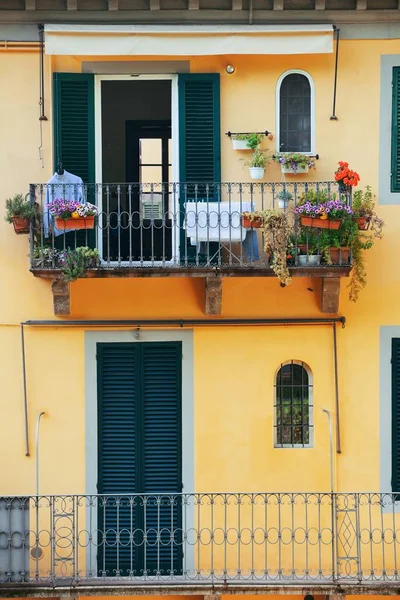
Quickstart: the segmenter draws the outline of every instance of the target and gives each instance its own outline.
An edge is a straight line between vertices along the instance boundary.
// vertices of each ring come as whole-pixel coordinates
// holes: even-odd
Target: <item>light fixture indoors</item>
[[[229,64],[226,67],[226,72],[229,74],[233,74],[235,71],[235,67],[233,65]]]

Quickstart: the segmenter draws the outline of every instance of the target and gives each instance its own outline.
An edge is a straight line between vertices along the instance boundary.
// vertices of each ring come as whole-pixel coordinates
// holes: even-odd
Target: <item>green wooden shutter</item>
[[[180,499],[173,495],[182,493],[181,390],[181,365],[182,347],[180,342],[169,343],[146,343],[141,345],[142,354],[143,396],[142,408],[143,412],[143,437],[142,490],[158,495],[150,498],[144,514],[148,535],[145,551],[145,562],[147,571],[153,575],[160,571],[167,576],[172,570],[175,575],[182,573],[182,516]],[[161,547],[157,548],[157,536],[159,536]]]
[[[56,168],[58,160],[62,162],[65,169],[71,173],[81,177],[84,183],[95,183],[95,177],[94,92],[94,75],[79,73],[54,73],[54,162]]]
[[[189,185],[180,187],[180,209],[181,219],[180,254],[182,262],[194,262],[196,258],[196,249],[185,236],[184,223],[184,205],[187,200],[206,201],[216,201],[220,200],[221,163],[220,134],[220,81],[219,74],[181,74],[178,81],[179,93],[179,160],[180,182]],[[219,254],[218,244],[212,242],[208,247],[207,252],[208,256],[214,256],[217,263]],[[207,255],[199,257],[202,263],[207,259]]]
[[[392,341],[392,397],[392,479],[391,483],[393,492],[400,492],[400,338],[394,338]]]
[[[400,67],[393,67],[392,94],[392,122],[391,155],[391,192],[400,192]]]
[[[138,364],[138,344],[113,344],[97,344],[98,393],[98,494],[132,494],[137,490],[138,456],[137,424]],[[132,562],[137,563],[136,545],[129,545],[129,532],[131,524],[135,527],[137,520],[137,508],[132,506],[126,501],[116,509],[113,497],[103,501],[99,499],[98,514],[98,530],[102,532],[100,539],[98,559],[98,569],[101,574],[114,575],[117,569],[126,572],[130,566],[132,550]],[[120,531],[121,542],[117,556],[116,547],[116,534]],[[107,532],[105,543],[103,536]]]
[[[180,74],[179,79],[179,131],[180,153],[180,182],[197,183],[205,182],[209,183],[220,182],[221,174],[220,125],[220,83],[219,74]]]
[[[182,573],[182,563],[181,502],[173,495],[182,492],[181,391],[181,362],[182,348],[179,342],[164,342],[160,343],[145,343],[97,344],[98,381],[98,489],[100,494],[150,494],[146,502],[140,497],[133,504],[129,498],[120,500],[117,508],[111,497],[104,506],[101,502],[98,513],[98,530],[107,531],[106,542],[99,545],[98,572],[140,575],[144,569],[153,575],[158,571],[167,576],[172,569],[175,573]],[[142,529],[148,531],[147,542],[143,541]],[[130,539],[131,529],[135,529],[134,544]],[[161,539],[161,544],[156,544],[157,536]],[[119,534],[120,544],[115,543]]]
[[[65,170],[82,178],[84,184],[95,183],[95,146],[94,103],[94,75],[78,73],[54,73],[53,87],[54,107],[54,159],[55,171],[60,160]],[[59,250],[67,247],[88,246],[92,248],[96,247],[95,236],[95,230],[82,230],[68,233],[57,237],[54,243]],[[87,201],[96,203],[96,199],[93,186],[87,192]]]

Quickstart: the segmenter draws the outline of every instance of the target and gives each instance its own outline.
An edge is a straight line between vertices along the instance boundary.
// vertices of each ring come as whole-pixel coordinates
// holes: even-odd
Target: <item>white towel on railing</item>
[[[242,242],[246,236],[246,230],[241,225],[241,213],[247,211],[251,211],[251,202],[185,202],[185,227],[187,235],[191,240],[191,244],[195,245],[201,242],[206,242],[235,243]]]

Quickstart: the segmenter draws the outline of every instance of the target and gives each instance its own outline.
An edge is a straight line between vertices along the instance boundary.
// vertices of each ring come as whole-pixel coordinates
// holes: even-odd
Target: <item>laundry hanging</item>
[[[56,199],[64,199],[68,201],[75,201],[81,203],[85,203],[85,198],[83,181],[80,177],[70,173],[62,168],[61,171],[56,172],[47,183],[46,192],[46,204],[44,210],[44,233],[45,237],[49,236],[51,217],[48,210],[48,204]],[[73,230],[58,230],[54,222],[53,227],[54,236],[58,236],[63,233],[67,233]]]

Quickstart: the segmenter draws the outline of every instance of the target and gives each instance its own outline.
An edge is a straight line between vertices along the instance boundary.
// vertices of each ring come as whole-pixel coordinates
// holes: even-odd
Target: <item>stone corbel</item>
[[[333,277],[323,277],[322,280],[321,308],[321,312],[324,313],[334,314],[339,312],[340,283],[341,278]]]
[[[214,276],[212,277],[205,277],[205,315],[221,315],[222,309],[222,278]]]
[[[66,316],[70,315],[70,284],[62,280],[55,280],[52,284],[53,301],[54,313],[57,316]]]

